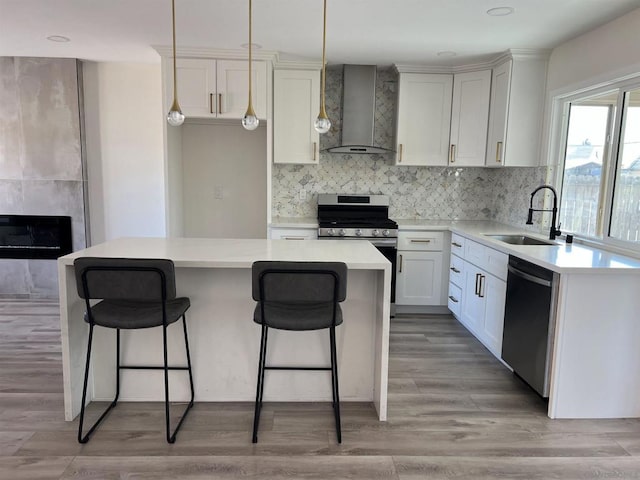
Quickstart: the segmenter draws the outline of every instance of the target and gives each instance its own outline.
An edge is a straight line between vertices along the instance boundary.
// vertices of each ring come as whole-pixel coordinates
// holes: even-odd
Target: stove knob
[[[384,235],[382,236],[388,237],[390,233],[391,232],[387,229],[385,229],[386,230],[383,230],[382,234]]]
[[[339,231],[339,235],[341,236],[345,236],[346,234],[346,230],[344,229],[340,229]]]
[[[372,234],[375,238],[376,237],[380,235],[380,231],[378,229],[374,229],[372,232]]]
[[[355,234],[355,235],[359,237],[362,236],[362,229],[356,229]]]
[[[335,234],[335,230],[333,228],[329,228],[327,232],[329,236],[334,236]]]

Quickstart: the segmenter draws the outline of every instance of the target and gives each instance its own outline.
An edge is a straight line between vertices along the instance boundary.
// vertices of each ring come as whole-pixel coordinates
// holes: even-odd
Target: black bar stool
[[[254,312],[254,322],[262,325],[252,442],[256,443],[263,397],[265,370],[330,370],[332,375],[333,397],[333,405],[338,443],[341,443],[341,429],[335,328],[344,321],[339,303],[346,299],[347,265],[339,262],[287,262],[259,261],[252,265],[252,297],[258,302]],[[306,331],[324,329],[329,329],[330,343],[330,367],[322,367],[266,366],[267,339],[269,328],[296,331]]]
[[[137,259],[84,257],[74,260],[75,273],[78,295],[86,301],[85,321],[89,324],[88,345],[78,435],[78,442],[86,443],[96,428],[117,403],[120,389],[120,369],[147,369],[164,371],[165,408],[166,438],[168,443],[174,443],[178,432],[194,402],[194,390],[185,314],[190,305],[190,298],[176,296],[174,263],[169,259]],[[115,398],[85,435],[82,434],[94,325],[116,329],[116,391]],[[164,362],[162,366],[120,365],[120,330],[148,328],[163,326],[163,354]],[[168,370],[187,370],[189,375],[191,398],[173,433],[170,432],[170,416]],[[167,345],[167,326],[176,322],[182,317],[187,362],[187,366],[168,366]],[[99,303],[91,305],[91,299],[101,299]]]

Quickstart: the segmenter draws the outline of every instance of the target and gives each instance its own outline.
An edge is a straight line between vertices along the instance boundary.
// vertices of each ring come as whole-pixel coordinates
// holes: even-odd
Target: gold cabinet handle
[[[220,92],[218,95],[218,114],[222,114],[222,95]]]
[[[398,148],[399,152],[398,153],[398,163],[400,163],[402,162],[403,152],[403,144],[399,144]]]
[[[209,97],[210,109],[210,113],[213,114],[215,113],[213,109],[213,93],[210,93]]]
[[[451,144],[450,149],[450,157],[449,159],[450,163],[455,163],[455,144]]]
[[[402,255],[399,255],[399,273],[403,272],[402,271],[403,257]]]
[[[410,239],[410,242],[413,243],[429,243],[432,241],[429,239]]]
[[[456,242],[452,242],[452,246],[454,246],[460,248],[462,247],[462,245]]]
[[[316,159],[316,155],[317,143],[315,142],[313,142],[313,160],[315,163]]]
[[[286,237],[282,237],[282,239],[287,240],[305,240],[305,237],[303,236],[284,236]]]
[[[450,267],[450,271],[451,270],[455,273],[460,273],[460,270],[459,270],[454,267]]]
[[[457,303],[459,302],[456,298],[451,295],[448,297],[452,302]]]
[[[503,144],[503,142],[502,141],[498,141],[496,147],[496,163],[500,163],[501,161],[501,152]]]

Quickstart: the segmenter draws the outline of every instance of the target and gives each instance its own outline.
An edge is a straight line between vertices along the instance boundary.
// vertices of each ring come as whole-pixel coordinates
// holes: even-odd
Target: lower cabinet
[[[446,286],[448,277],[447,270],[443,268],[443,264],[449,252],[449,232],[401,229],[398,234],[398,248],[396,266],[396,292],[395,301],[396,305],[425,307],[438,306],[443,306],[447,304]]]
[[[506,286],[508,255],[458,235],[454,234],[451,242],[462,247],[452,252],[450,263],[449,275],[448,307],[457,319],[497,357],[501,357],[502,340],[506,294]]]
[[[443,252],[401,251],[398,255],[396,283],[396,305],[441,305],[442,285],[440,279],[442,270],[443,258]]]

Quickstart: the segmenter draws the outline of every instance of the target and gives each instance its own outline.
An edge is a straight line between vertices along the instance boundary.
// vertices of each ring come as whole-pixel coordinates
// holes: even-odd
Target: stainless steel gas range
[[[349,240],[369,240],[392,264],[391,304],[395,303],[396,260],[397,246],[397,223],[388,217],[389,199],[386,195],[353,195],[331,194],[318,194],[318,218],[319,228],[318,239]]]

